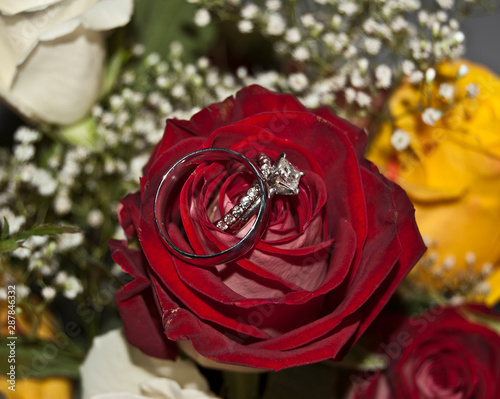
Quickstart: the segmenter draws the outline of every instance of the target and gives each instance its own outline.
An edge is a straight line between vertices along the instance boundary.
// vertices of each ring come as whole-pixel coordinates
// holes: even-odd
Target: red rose
[[[169,120],[163,137],[145,168],[140,191],[125,198],[119,206],[119,218],[129,242],[138,238],[141,250],[133,249],[124,241],[110,241],[114,260],[135,279],[117,293],[116,299],[129,341],[150,355],[161,357],[175,357],[175,340],[190,340],[196,351],[207,358],[220,362],[275,370],[340,357],[351,347],[384,305],[425,249],[415,223],[413,207],[402,189],[379,174],[377,168],[363,157],[366,135],[362,130],[337,117],[327,108],[309,111],[290,95],[276,94],[255,85],[240,91],[236,96],[202,110],[189,121]],[[156,190],[165,172],[178,160],[190,152],[207,147],[229,148],[251,158],[258,150],[274,160],[284,151],[289,161],[306,174],[300,182],[300,193],[295,196],[276,196],[273,201],[271,219],[266,233],[254,249],[241,260],[216,267],[195,266],[173,257],[160,240],[155,225],[153,205]],[[206,210],[208,204],[203,204],[182,221],[194,249],[206,240],[219,241],[221,234],[209,221]],[[194,187],[209,190],[210,183],[221,176],[209,166],[200,169],[182,188],[179,199],[188,203]],[[248,189],[248,180],[223,176],[225,199],[221,207],[228,208]]]
[[[464,311],[473,312],[483,318],[496,318],[496,324],[500,321],[499,315],[486,308],[476,306],[472,308],[434,308],[421,315],[407,319],[380,347],[390,361],[387,369],[370,376],[354,377],[355,384],[349,399],[500,399],[500,336],[486,326],[470,322],[462,315]],[[398,319],[386,317],[374,323],[382,327],[396,324]],[[375,325],[369,329],[377,330]]]

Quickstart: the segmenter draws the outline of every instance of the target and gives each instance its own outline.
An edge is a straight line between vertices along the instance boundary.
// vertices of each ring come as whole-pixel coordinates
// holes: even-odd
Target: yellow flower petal
[[[428,253],[410,275],[411,280],[426,286],[436,293],[449,291],[491,304],[500,298],[500,275],[500,133],[500,79],[485,68],[465,61],[441,64],[436,70],[436,79],[425,88],[425,97],[421,91],[421,87],[405,82],[397,89],[389,101],[389,105],[393,122],[383,124],[368,153],[368,158],[375,162],[387,177],[399,183],[407,192],[415,206],[417,225],[429,244]],[[403,129],[411,136],[410,148],[399,152],[391,146],[390,139],[395,129]],[[441,83],[453,84],[454,88],[454,106],[448,109],[448,103],[438,95]],[[443,116],[432,126],[423,123],[422,112],[428,108],[444,110]],[[457,79],[457,72],[461,64],[466,64],[470,70],[467,75]],[[489,276],[490,290],[485,280]]]
[[[61,378],[31,379],[16,379],[15,391],[8,389],[10,385],[4,377],[0,381],[0,393],[4,394],[6,398],[13,399],[71,399],[73,396],[73,391],[72,384],[69,379]]]

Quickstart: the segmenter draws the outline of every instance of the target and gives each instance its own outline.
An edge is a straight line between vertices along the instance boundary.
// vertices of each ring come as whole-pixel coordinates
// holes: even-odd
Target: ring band
[[[232,150],[221,148],[208,148],[195,151],[185,156],[174,164],[164,175],[156,192],[154,204],[154,215],[157,229],[162,242],[171,253],[181,259],[193,264],[205,266],[212,266],[226,263],[236,260],[254,247],[260,238],[263,230],[267,223],[268,211],[269,188],[260,170],[246,157]],[[255,219],[250,229],[241,240],[231,247],[222,251],[211,254],[197,254],[188,252],[178,247],[173,241],[168,232],[167,214],[165,204],[167,204],[174,185],[178,184],[181,178],[187,175],[187,168],[206,162],[217,162],[220,161],[236,161],[246,166],[256,179],[256,185],[260,202]]]

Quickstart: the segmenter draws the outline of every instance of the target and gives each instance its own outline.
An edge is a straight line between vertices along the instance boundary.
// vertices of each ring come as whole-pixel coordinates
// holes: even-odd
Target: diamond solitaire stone
[[[272,169],[272,177],[270,177],[271,185],[275,190],[275,194],[286,195],[297,195],[299,192],[299,188],[300,179],[305,173],[296,169],[291,163],[286,160],[286,154],[282,153],[278,158]]]
[[[286,154],[282,153],[278,158],[273,166],[270,159],[267,155],[260,153],[258,159],[258,164],[262,174],[263,179],[269,188],[269,201],[273,195],[298,195],[300,179],[305,173],[296,169],[291,163],[286,160]],[[233,234],[237,232],[251,219],[252,215],[256,213],[261,200],[259,196],[260,190],[256,181],[247,191],[246,194],[240,199],[238,204],[234,207],[220,220],[216,222],[216,226],[223,231]]]

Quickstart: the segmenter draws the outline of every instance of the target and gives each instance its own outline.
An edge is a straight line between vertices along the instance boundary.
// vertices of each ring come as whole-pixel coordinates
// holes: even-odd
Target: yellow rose
[[[389,101],[391,121],[383,124],[369,151],[368,158],[375,162],[386,176],[400,184],[407,192],[415,206],[417,223],[430,249],[410,274],[410,282],[425,286],[437,293],[454,295],[458,298],[483,300],[491,306],[500,298],[500,79],[483,67],[464,61],[442,64],[436,71],[436,77],[432,80],[432,73],[427,75],[430,82],[417,85],[405,82],[394,92]]]
[[[73,392],[71,383],[65,378],[53,377],[55,378],[35,379],[20,379],[16,381],[15,392],[8,389],[10,385],[4,377],[0,382],[0,395],[3,394],[6,398],[11,399],[68,399],[72,398]]]
[[[11,399],[69,399],[73,397],[73,385],[70,379],[61,377],[54,377],[41,379],[29,378],[16,378],[15,391],[8,389],[11,385],[5,377],[0,380],[0,397],[5,397]],[[33,320],[31,320],[22,313],[16,314],[16,335],[35,335],[38,339],[49,340],[55,337],[57,331],[55,327],[56,323],[53,316],[45,310],[40,316],[40,319],[35,331],[33,329]],[[5,336],[9,333],[7,322],[8,304],[6,300],[0,300],[0,335]]]

